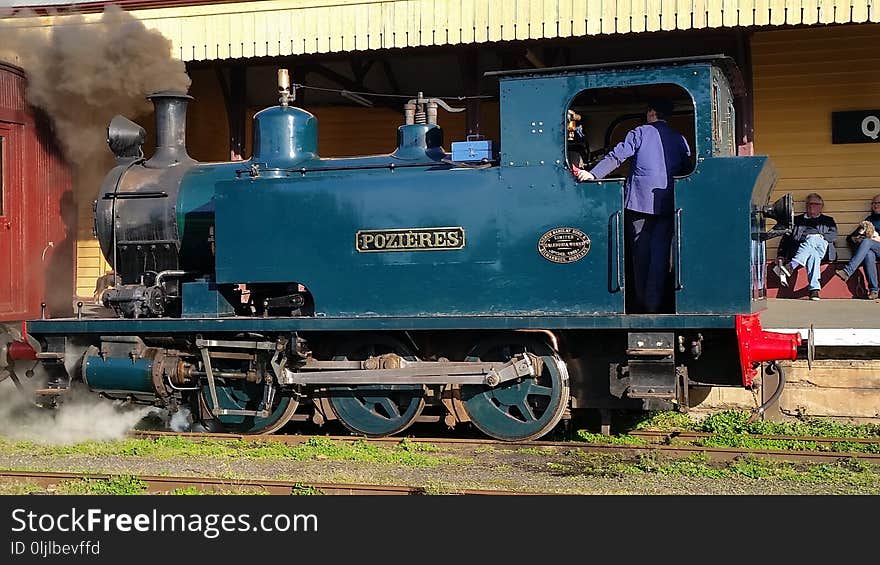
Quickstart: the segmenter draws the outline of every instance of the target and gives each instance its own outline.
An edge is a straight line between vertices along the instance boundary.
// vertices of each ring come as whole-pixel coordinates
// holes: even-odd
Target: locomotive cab
[[[713,313],[762,310],[761,293],[763,278],[749,275],[761,269],[758,259],[763,246],[759,239],[765,229],[762,211],[777,177],[767,156],[737,156],[735,96],[744,92],[741,78],[732,62],[726,57],[697,57],[613,65],[593,65],[493,73],[501,79],[502,117],[502,168],[523,171],[552,163],[569,172],[572,165],[590,169],[625,136],[628,130],[644,122],[647,101],[661,97],[673,103],[673,111],[667,121],[688,141],[692,166],[674,179],[673,239],[666,298],[660,314]],[[607,263],[598,266],[607,277],[607,286],[599,280],[590,281],[593,307],[629,314],[640,313],[633,306],[629,253],[622,230],[626,176],[631,162],[626,162],[604,178],[579,183],[563,178],[561,193],[547,196],[563,202],[568,189],[580,193],[584,214],[576,227],[589,234],[593,248],[607,249]],[[723,285],[717,285],[713,273],[732,273]],[[589,231],[579,227],[592,224]]]

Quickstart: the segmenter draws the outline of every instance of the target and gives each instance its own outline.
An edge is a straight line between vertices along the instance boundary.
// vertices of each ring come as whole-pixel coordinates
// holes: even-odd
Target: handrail
[[[677,208],[675,211],[675,222],[674,220],[675,238],[675,290],[683,290],[683,285],[681,254],[682,230],[681,222],[682,214],[682,208]]]

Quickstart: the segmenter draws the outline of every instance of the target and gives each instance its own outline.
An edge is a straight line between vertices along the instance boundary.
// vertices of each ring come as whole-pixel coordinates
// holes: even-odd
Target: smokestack
[[[196,163],[187,153],[185,141],[186,125],[186,110],[188,102],[193,97],[178,91],[162,91],[146,96],[154,105],[156,129],[156,150],[152,157],[144,164],[148,168],[166,168],[174,166],[180,163]]]

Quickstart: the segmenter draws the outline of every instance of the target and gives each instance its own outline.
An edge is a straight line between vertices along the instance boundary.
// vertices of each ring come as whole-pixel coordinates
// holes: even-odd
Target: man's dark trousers
[[[648,214],[625,209],[624,219],[627,242],[627,251],[630,256],[633,278],[633,288],[640,312],[655,313],[660,311],[665,293],[665,288],[669,266],[669,258],[673,233],[673,225],[672,216]]]

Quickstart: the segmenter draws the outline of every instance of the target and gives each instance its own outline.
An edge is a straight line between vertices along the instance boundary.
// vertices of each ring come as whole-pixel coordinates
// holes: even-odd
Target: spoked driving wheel
[[[495,338],[478,344],[467,357],[466,361],[506,362],[518,353],[532,353],[540,358],[540,373],[534,377],[527,377],[505,382],[495,387],[483,385],[465,385],[461,387],[461,397],[468,415],[474,426],[487,435],[503,441],[523,441],[539,438],[551,430],[561,419],[568,405],[569,393],[568,375],[565,365],[546,343],[528,336],[511,335],[507,337]]]
[[[359,385],[333,386],[328,388],[329,403],[340,422],[352,432],[369,437],[382,437],[397,434],[409,427],[421,413],[425,404],[425,391],[423,385],[409,385],[365,384]],[[370,357],[391,353],[395,353],[407,360],[416,361],[415,354],[401,342],[392,336],[374,335],[361,338],[340,348],[333,360],[364,360]]]
[[[298,401],[288,396],[280,396],[276,394],[270,414],[266,417],[237,415],[214,415],[215,420],[221,424],[224,430],[231,433],[250,434],[268,434],[276,432],[287,423],[295,412],[298,406]],[[254,383],[245,383],[225,384],[217,383],[216,389],[217,397],[217,403],[221,409],[232,410],[247,410],[254,411],[258,409],[263,397],[264,385]],[[199,401],[209,414],[215,414],[214,405],[209,388],[207,384],[201,386]]]

